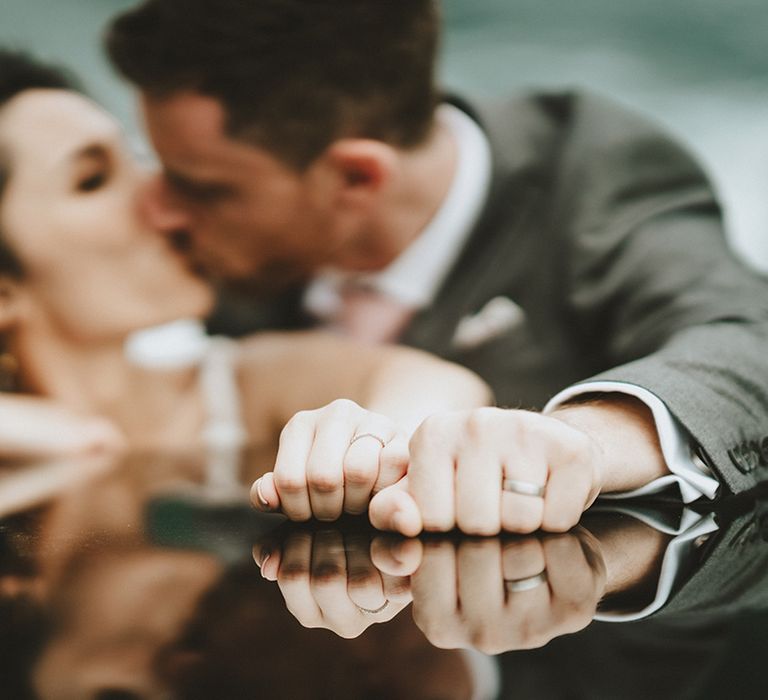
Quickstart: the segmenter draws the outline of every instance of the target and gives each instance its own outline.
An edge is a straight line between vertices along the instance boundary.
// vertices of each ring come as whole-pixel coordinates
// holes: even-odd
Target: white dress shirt
[[[487,196],[491,181],[492,159],[490,145],[481,128],[466,114],[454,106],[443,104],[438,109],[437,118],[450,129],[456,144],[458,153],[456,171],[450,189],[441,206],[429,224],[410,246],[387,267],[379,272],[362,276],[331,270],[323,272],[309,286],[304,299],[305,308],[320,319],[329,319],[338,310],[341,286],[351,277],[415,310],[426,308],[431,305],[452,266],[458,258],[479,216]],[[550,400],[544,410],[544,414],[576,396],[597,392],[618,392],[634,396],[642,401],[651,409],[658,433],[663,454],[670,474],[633,491],[602,497],[623,498],[653,494],[671,487],[678,488],[683,502],[689,503],[703,497],[713,500],[720,485],[705,465],[692,451],[689,437],[659,398],[645,388],[622,382],[589,382],[566,388]]]

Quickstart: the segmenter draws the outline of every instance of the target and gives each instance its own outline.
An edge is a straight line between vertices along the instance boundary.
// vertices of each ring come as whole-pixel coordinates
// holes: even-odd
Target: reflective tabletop
[[[133,455],[114,461],[103,458],[4,466],[0,471],[0,697],[16,700],[126,700],[142,698],[322,698],[486,699],[495,698],[764,698],[768,693],[768,555],[768,488],[721,500],[714,509],[683,508],[675,498],[650,502],[598,502],[569,533],[471,538],[455,534],[408,539],[374,531],[362,517],[334,523],[287,523],[281,516],[258,514],[247,505],[247,485],[271,464],[271,454],[255,450],[245,454]]]

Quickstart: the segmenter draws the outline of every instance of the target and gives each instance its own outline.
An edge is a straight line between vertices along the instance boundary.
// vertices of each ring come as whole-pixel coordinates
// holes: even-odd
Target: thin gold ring
[[[364,433],[353,437],[349,444],[350,446],[359,440],[367,437],[372,438],[379,442],[383,449],[386,445],[386,441],[376,435],[372,433]]]
[[[356,606],[362,613],[367,614],[375,614],[379,613],[383,611],[387,608],[389,604],[388,598],[381,606],[375,609],[368,609],[358,605]]]

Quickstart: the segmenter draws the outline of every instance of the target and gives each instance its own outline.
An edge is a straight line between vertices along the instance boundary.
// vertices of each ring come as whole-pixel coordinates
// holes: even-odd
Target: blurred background
[[[599,91],[657,119],[698,154],[718,184],[727,214],[733,248],[754,265],[768,271],[768,2],[763,0],[646,0],[632,3],[604,0],[443,0],[446,31],[441,69],[446,87],[487,96],[532,87],[580,87]],[[125,121],[131,133],[140,138],[130,91],[113,76],[102,55],[100,35],[109,17],[138,0],[0,0],[0,43],[32,50],[42,56],[68,64],[80,74],[90,93]]]

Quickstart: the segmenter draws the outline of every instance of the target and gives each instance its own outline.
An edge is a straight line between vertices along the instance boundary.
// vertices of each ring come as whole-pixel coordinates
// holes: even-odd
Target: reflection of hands
[[[414,619],[431,643],[442,648],[474,647],[487,654],[495,654],[510,650],[540,647],[557,636],[578,631],[589,624],[604,590],[606,576],[605,567],[595,539],[582,528],[572,533],[514,540],[496,539],[451,541],[428,541],[423,544],[413,539],[407,562],[379,543],[375,550],[375,561],[380,570],[394,577],[410,575]]]
[[[527,411],[482,408],[473,410],[433,415],[421,424],[410,441],[410,463],[407,477],[376,496],[371,503],[370,518],[375,527],[413,536],[423,530],[447,531],[457,527],[468,534],[493,535],[503,530],[527,534],[541,528],[549,531],[565,532],[577,523],[582,513],[594,500],[600,490],[602,455],[600,447],[585,433],[558,419]]]
[[[408,460],[407,439],[387,417],[366,410],[350,400],[338,400],[320,409],[298,412],[283,429],[274,471],[265,475],[254,483],[252,490],[252,503],[261,510],[282,510],[291,520],[306,520],[312,517],[322,520],[335,520],[344,512],[356,514],[366,510],[372,494],[397,481],[406,471]]]
[[[254,558],[261,568],[263,577],[277,582],[290,612],[306,627],[328,629],[345,638],[356,638],[373,623],[385,622],[395,617],[410,601],[407,591],[407,579],[381,572],[372,562],[370,538],[365,534],[345,535],[335,530],[307,531],[294,531],[279,545],[257,545],[254,549]],[[398,550],[392,547],[387,557],[396,559]]]

